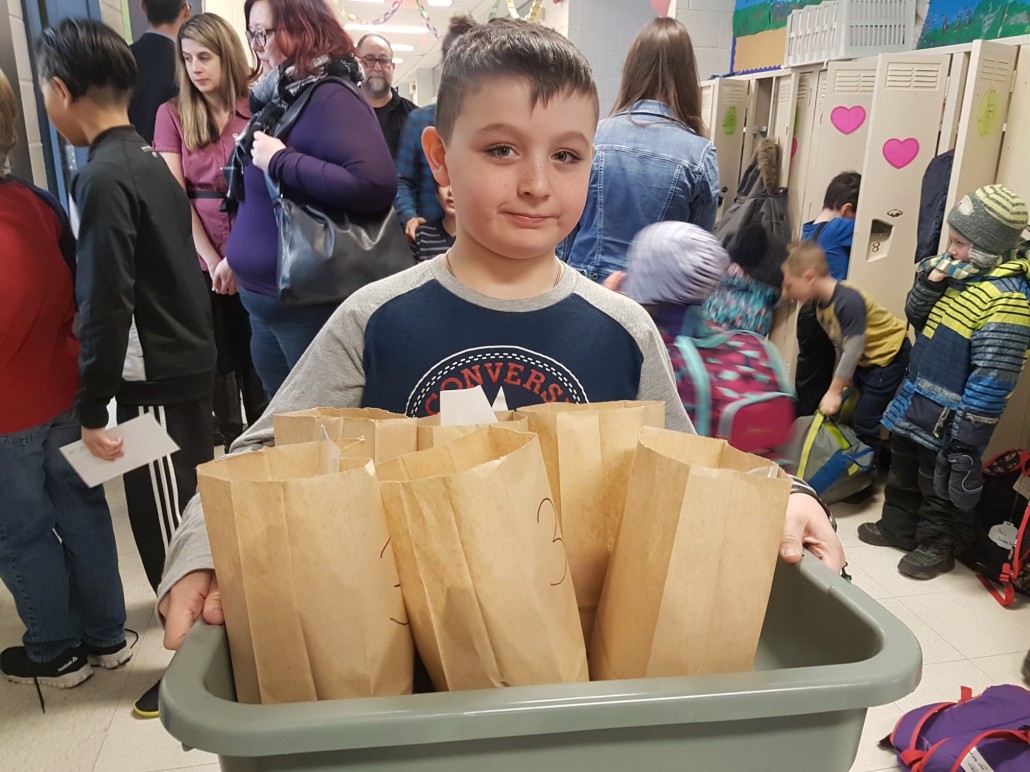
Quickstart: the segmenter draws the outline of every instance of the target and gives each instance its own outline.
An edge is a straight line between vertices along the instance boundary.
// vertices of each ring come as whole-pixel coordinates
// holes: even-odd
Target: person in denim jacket
[[[709,231],[713,228],[718,201],[719,179],[715,147],[706,137],[700,114],[701,96],[694,53],[688,30],[673,18],[656,18],[647,24],[631,45],[625,62],[618,100],[612,115],[598,125],[586,205],[578,226],[559,248],[559,257],[591,279],[602,283],[612,272],[624,270],[629,243],[643,227],[660,221],[673,220],[695,224]]]

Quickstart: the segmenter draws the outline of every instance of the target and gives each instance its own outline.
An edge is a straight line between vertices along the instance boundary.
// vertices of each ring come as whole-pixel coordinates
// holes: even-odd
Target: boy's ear
[[[56,93],[62,105],[67,108],[74,100],[66,84],[60,77],[54,76],[48,82],[49,87]]]
[[[845,203],[840,210],[840,217],[847,219],[854,219],[856,215],[855,208],[853,204],[849,203]]]
[[[448,187],[451,183],[446,164],[446,148],[441,136],[435,127],[431,126],[424,129],[421,139],[423,150],[438,185]]]

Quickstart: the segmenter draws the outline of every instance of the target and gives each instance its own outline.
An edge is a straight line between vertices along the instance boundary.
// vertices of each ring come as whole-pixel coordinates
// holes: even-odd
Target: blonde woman
[[[240,390],[249,421],[255,421],[268,403],[251,361],[249,322],[237,293],[235,278],[225,258],[227,242],[236,214],[223,205],[228,188],[222,170],[227,164],[237,136],[249,121],[249,69],[241,42],[229,24],[216,14],[204,13],[190,19],[180,27],[177,42],[179,96],[161,106],[157,115],[154,145],[192,201],[193,237],[200,263],[212,291],[212,309],[219,356],[214,398],[215,417],[226,449],[244,429],[240,409]]]

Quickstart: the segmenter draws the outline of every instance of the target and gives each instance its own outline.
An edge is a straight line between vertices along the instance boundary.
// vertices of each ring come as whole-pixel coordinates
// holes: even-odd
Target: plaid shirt
[[[402,227],[413,217],[422,217],[430,222],[442,219],[444,214],[437,198],[436,185],[430,167],[422,149],[421,138],[423,130],[427,127],[435,125],[436,105],[432,104],[412,111],[404,124],[395,160],[398,178],[398,190],[394,204],[395,211]]]

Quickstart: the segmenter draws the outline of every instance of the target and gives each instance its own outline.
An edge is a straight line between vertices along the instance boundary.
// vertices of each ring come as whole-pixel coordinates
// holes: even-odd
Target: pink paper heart
[[[651,6],[659,16],[667,16],[669,8],[671,4],[671,0],[651,0]]]
[[[913,161],[918,155],[920,148],[918,140],[911,137],[903,140],[896,138],[889,139],[883,144],[882,152],[884,157],[890,165],[897,169],[902,169]]]
[[[798,142],[796,138],[793,137],[791,147],[791,159],[796,155],[798,148]]]
[[[850,107],[840,106],[833,109],[830,116],[831,124],[844,135],[850,135],[860,128],[864,124],[866,117],[866,110],[860,105]]]

